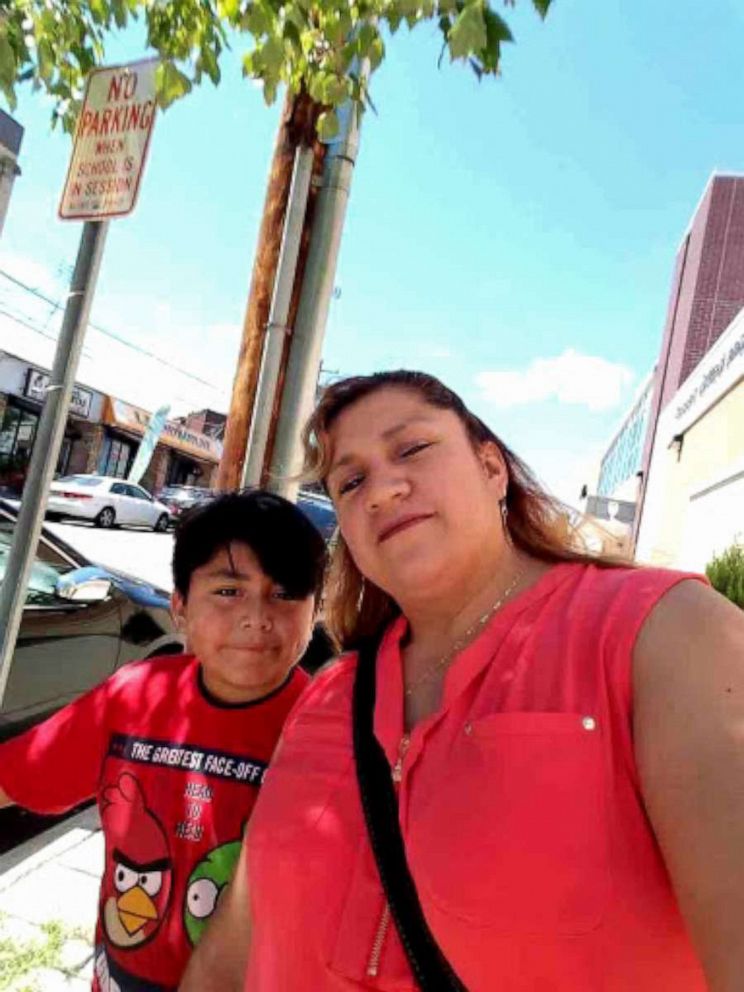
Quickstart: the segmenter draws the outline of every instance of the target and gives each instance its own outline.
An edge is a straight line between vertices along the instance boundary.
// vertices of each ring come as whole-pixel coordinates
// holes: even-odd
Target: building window
[[[38,414],[10,404],[6,408],[0,426],[0,487],[14,494],[21,494],[24,485],[39,420]]]
[[[104,446],[99,466],[99,474],[112,477],[126,478],[134,458],[134,445],[130,442],[113,437],[107,437]]]

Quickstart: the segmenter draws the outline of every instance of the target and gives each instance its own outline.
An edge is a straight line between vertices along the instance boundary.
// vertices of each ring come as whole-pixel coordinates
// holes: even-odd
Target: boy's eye
[[[232,587],[223,587],[215,590],[215,595],[225,598],[229,598],[237,596],[239,592],[238,588]]]
[[[273,594],[274,598],[279,599],[285,601],[295,601],[301,598],[291,594],[283,588],[277,588]]]

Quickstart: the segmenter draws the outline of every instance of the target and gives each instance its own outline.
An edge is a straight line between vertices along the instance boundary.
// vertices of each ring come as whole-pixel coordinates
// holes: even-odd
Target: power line
[[[219,387],[195,374],[179,367],[156,354],[133,343],[121,336],[89,321],[89,326],[94,330],[143,355],[156,361],[162,365],[217,392],[221,391]],[[60,304],[37,289],[30,286],[13,276],[5,270],[0,268],[0,275],[23,290],[29,293],[36,298],[59,310]],[[43,333],[38,327],[31,327],[30,329]],[[24,325],[30,327],[29,323]]]

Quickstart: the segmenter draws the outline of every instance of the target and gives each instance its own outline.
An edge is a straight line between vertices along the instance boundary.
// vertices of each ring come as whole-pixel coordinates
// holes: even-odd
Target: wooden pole
[[[254,262],[223,446],[223,450],[215,485],[220,491],[239,488],[249,434],[263,347],[281,244],[296,149],[301,141],[312,143],[315,136],[315,120],[319,109],[304,92],[296,96],[288,92],[283,107],[270,168],[262,218]]]

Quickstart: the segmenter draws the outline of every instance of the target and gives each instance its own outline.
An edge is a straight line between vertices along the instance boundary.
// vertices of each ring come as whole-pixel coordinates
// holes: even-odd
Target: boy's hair
[[[195,570],[206,564],[221,550],[228,550],[233,542],[243,543],[250,548],[265,573],[292,597],[304,598],[313,593],[317,602],[320,598],[326,563],[326,547],[322,536],[301,510],[285,498],[257,489],[247,491],[225,493],[188,511],[177,523],[172,564],[174,586],[183,598],[187,599],[191,578]]]

